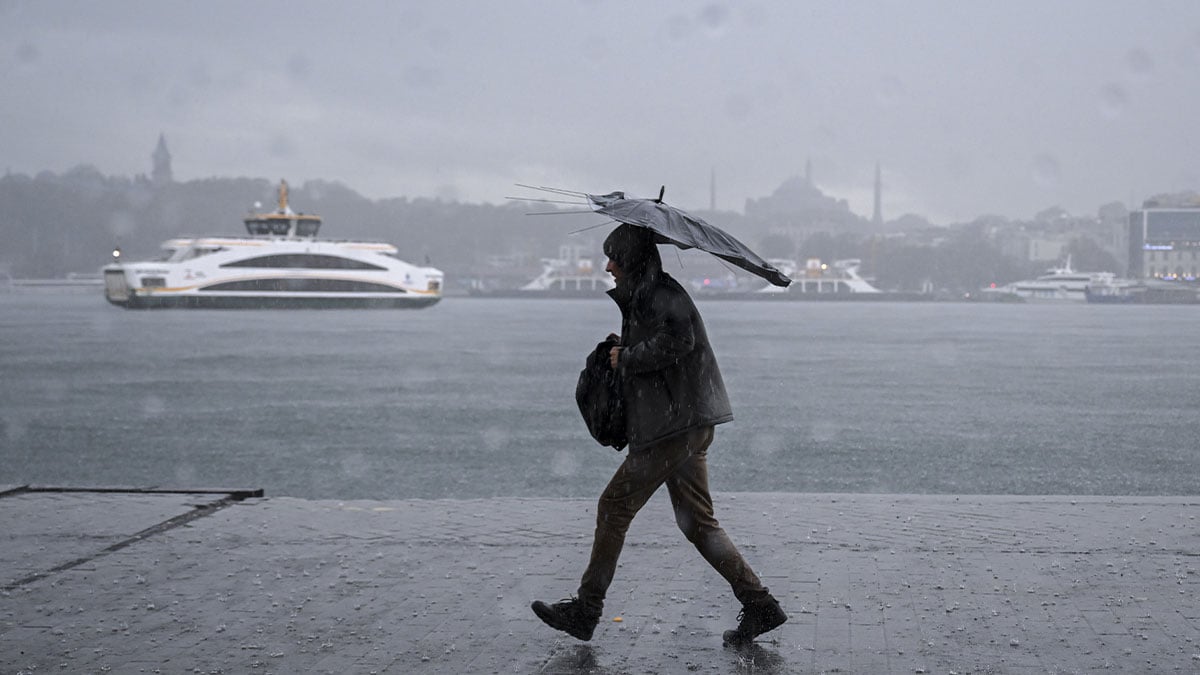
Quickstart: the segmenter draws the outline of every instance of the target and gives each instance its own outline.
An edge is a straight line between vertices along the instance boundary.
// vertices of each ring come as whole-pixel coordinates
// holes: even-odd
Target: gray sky
[[[913,211],[945,224],[989,213],[1023,219],[1052,204],[1083,215],[1110,201],[1139,201],[1150,194],[1200,188],[1200,2],[1087,0],[647,2],[612,0],[345,2],[131,1],[79,2],[0,0],[0,168],[28,174],[89,163],[110,174],[147,173],[156,136],[166,133],[177,180],[222,176],[339,180],[371,198],[433,196],[499,204],[518,181],[599,192],[621,189],[647,196],[666,183],[668,201],[689,208],[708,207],[710,171],[716,174],[717,207],[741,211],[746,199],[768,194],[812,159],[817,185],[869,217],[875,161],[883,165],[886,217]]]

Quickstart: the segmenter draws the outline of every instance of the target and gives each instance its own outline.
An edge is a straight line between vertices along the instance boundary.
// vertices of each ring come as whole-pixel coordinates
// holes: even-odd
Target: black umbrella
[[[618,222],[645,228],[655,232],[657,243],[670,243],[682,249],[695,248],[709,253],[767,280],[773,285],[785,287],[792,283],[789,278],[727,232],[662,201],[664,189],[660,190],[659,199],[628,198],[623,192],[614,192],[603,195],[586,195],[596,212],[606,215]]]

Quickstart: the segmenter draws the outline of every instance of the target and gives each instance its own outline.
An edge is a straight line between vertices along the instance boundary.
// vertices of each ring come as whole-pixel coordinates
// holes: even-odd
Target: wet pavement
[[[790,621],[747,649],[723,648],[720,633],[735,625],[739,609],[727,587],[676,529],[666,496],[657,495],[633,523],[601,625],[587,644],[541,625],[528,608],[533,599],[556,601],[574,591],[590,548],[594,500],[546,499],[315,501],[239,492],[67,491],[0,487],[0,673],[819,673],[989,673],[1200,672],[1200,497],[1017,497],[720,493],[713,497],[722,523],[790,615]]]

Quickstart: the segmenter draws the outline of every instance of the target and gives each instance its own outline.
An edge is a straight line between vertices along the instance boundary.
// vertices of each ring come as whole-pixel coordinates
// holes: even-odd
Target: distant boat
[[[66,277],[58,278],[13,278],[8,275],[4,275],[4,279],[0,281],[0,292],[29,293],[42,292],[51,293],[94,292],[103,285],[103,278],[98,274],[69,273]]]
[[[798,273],[795,261],[784,259],[772,259],[767,261],[791,279],[792,283],[786,287],[768,285],[754,293],[764,296],[795,297],[802,296],[837,296],[882,294],[883,293],[860,275],[859,270],[863,262],[858,258],[837,260],[830,264],[822,263],[820,259],[811,258],[806,261],[805,269]]]
[[[105,296],[111,304],[133,309],[152,308],[419,308],[436,304],[442,297],[443,273],[436,268],[411,264],[399,258],[396,247],[387,243],[317,239],[321,217],[296,213],[289,207],[287,182],[280,182],[277,211],[251,214],[243,220],[249,236],[179,238],[164,242],[164,256],[155,261],[121,262],[119,249],[114,250],[114,262],[103,268]]]
[[[994,288],[983,289],[982,294],[985,298],[989,297],[1009,295],[1030,302],[1086,302],[1089,289],[1094,293],[1102,293],[1109,289],[1115,289],[1127,283],[1110,272],[1078,272],[1071,267],[1071,259],[1069,255],[1063,267],[1053,267],[1034,279],[1018,281]]]
[[[612,276],[594,263],[593,259],[584,255],[582,247],[566,245],[560,248],[558,258],[542,258],[542,272],[535,278],[517,288],[495,289],[478,286],[468,289],[469,295],[495,297],[509,297],[590,298],[601,297],[615,286]]]
[[[1140,281],[1127,280],[1126,282],[1105,287],[1090,288],[1086,290],[1086,299],[1088,303],[1109,304],[1200,304],[1200,289],[1195,284],[1148,279]]]

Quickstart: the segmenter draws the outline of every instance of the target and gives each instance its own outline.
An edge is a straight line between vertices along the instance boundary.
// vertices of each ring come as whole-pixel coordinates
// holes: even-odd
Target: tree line
[[[61,173],[9,174],[0,178],[0,274],[18,278],[53,278],[75,273],[95,273],[110,260],[113,247],[120,247],[126,260],[153,258],[164,240],[185,236],[243,235],[242,219],[253,211],[271,211],[276,207],[278,182],[260,178],[214,178],[157,184],[145,177],[108,176],[87,165]],[[502,279],[513,285],[538,273],[541,259],[556,257],[563,244],[584,243],[594,257],[600,257],[599,242],[607,231],[602,217],[572,214],[529,215],[554,211],[553,207],[523,203],[473,204],[423,198],[367,199],[340,182],[310,181],[289,189],[289,204],[294,210],[322,216],[321,238],[383,241],[396,245],[402,258],[418,264],[433,264],[447,273],[448,288],[480,278]],[[862,272],[884,290],[941,289],[959,293],[1031,276],[1046,266],[1004,253],[996,232],[1026,224],[986,220],[938,228],[915,217],[879,228],[863,220],[850,226],[791,218],[787,225],[728,212],[698,214],[740,238],[765,257],[797,260],[862,258]],[[1123,267],[1084,230],[1067,246],[1076,269],[1120,271]],[[1087,218],[1084,225],[1098,223],[1098,218]]]

